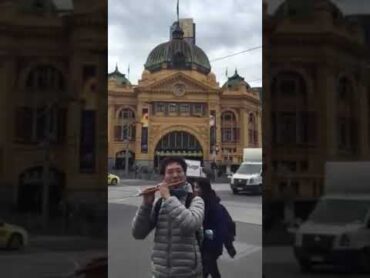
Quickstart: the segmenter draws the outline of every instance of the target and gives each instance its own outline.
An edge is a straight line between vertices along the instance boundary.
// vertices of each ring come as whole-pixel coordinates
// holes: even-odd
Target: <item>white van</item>
[[[327,162],[325,170],[325,194],[319,201],[307,221],[300,226],[295,233],[294,253],[302,271],[309,271],[316,264],[325,264],[353,266],[357,268],[364,268],[370,271],[370,177],[370,162]]]
[[[231,189],[234,194],[237,194],[241,191],[248,192],[252,192],[262,194],[262,148],[245,148],[243,155],[243,162],[238,169],[235,174],[231,175],[230,185]]]

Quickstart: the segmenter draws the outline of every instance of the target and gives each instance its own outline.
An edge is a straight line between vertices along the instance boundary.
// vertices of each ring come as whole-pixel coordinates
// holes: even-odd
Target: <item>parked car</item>
[[[108,173],[108,184],[111,185],[115,185],[119,183],[120,179],[119,177],[110,173]]]
[[[17,250],[22,248],[27,245],[28,241],[28,235],[27,231],[23,228],[19,226],[13,225],[0,220],[0,248],[5,248],[11,250]]]

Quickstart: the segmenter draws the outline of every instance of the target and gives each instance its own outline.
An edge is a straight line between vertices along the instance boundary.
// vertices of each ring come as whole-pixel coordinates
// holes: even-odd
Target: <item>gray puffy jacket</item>
[[[202,270],[201,257],[198,243],[195,234],[196,231],[201,229],[204,215],[204,201],[199,197],[194,197],[188,209],[184,207],[186,196],[180,200],[173,196],[163,201],[159,212],[157,224],[155,224],[154,205],[141,205],[138,210],[134,218],[132,228],[132,232],[135,239],[144,239],[156,226],[152,256],[152,269],[154,277],[159,278],[169,277],[174,278],[197,277],[201,277]]]

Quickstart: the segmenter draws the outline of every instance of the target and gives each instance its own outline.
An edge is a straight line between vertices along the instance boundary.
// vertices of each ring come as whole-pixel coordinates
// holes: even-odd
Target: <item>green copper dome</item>
[[[126,78],[125,74],[123,74],[118,70],[118,66],[116,65],[115,71],[111,73],[108,74],[108,80],[114,80],[120,84],[123,85],[131,85],[130,81]]]
[[[235,89],[239,87],[241,84],[245,86],[248,90],[249,89],[251,88],[249,84],[244,80],[244,78],[240,76],[237,72],[237,70],[235,70],[234,76],[228,77],[228,79],[222,87],[223,88]]]
[[[158,45],[151,51],[144,66],[146,70],[152,72],[160,70],[164,67],[168,69],[172,69],[189,70],[194,69],[200,72],[207,74],[211,71],[211,67],[207,56],[203,50],[197,46],[188,42],[183,39],[183,32],[179,26],[177,26],[173,33],[172,40]]]

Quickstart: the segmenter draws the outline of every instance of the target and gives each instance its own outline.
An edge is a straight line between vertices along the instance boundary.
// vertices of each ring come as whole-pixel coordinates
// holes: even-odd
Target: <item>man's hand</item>
[[[168,189],[168,184],[166,182],[162,182],[159,188],[159,190],[161,197],[165,200],[169,198],[170,196],[169,187]]]
[[[146,205],[152,205],[154,201],[155,197],[155,192],[150,193],[141,195],[143,196],[143,203]]]

